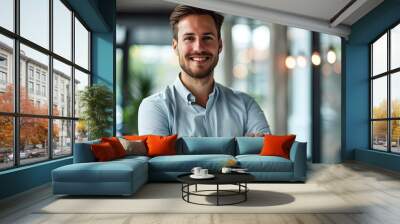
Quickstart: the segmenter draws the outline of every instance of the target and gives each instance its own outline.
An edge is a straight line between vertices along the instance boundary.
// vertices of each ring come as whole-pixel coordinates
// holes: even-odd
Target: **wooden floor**
[[[311,164],[307,181],[321,185],[350,203],[355,202],[365,204],[361,213],[353,214],[242,214],[129,214],[37,214],[32,212],[37,208],[53,200],[49,185],[40,187],[31,191],[13,197],[0,202],[0,223],[25,223],[29,224],[76,223],[92,224],[96,223],[113,224],[159,224],[209,224],[227,223],[231,224],[288,223],[302,223],[306,224],[321,223],[359,223],[400,224],[400,174],[358,163],[345,163],[330,165]]]

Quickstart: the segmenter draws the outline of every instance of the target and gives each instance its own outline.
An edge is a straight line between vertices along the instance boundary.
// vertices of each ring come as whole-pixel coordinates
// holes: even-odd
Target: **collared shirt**
[[[243,136],[253,133],[270,133],[269,126],[262,110],[252,97],[242,92],[233,90],[215,82],[213,90],[210,94],[205,108],[197,104],[195,97],[183,84],[178,76],[177,80],[171,85],[167,86],[165,90],[145,98],[141,103],[139,109],[138,124],[139,134],[142,135],[152,134],[157,135],[167,135],[178,134],[179,137],[187,136],[196,137],[232,137]]]

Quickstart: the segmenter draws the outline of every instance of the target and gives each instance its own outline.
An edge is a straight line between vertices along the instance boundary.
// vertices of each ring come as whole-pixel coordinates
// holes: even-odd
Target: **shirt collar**
[[[180,78],[180,74],[179,74],[176,80],[173,85],[174,85],[178,92],[181,97],[186,100],[186,102],[190,104],[195,103],[196,99],[194,95],[184,86]],[[216,97],[218,93],[217,83],[214,80],[214,85],[213,90],[209,95],[209,100]]]

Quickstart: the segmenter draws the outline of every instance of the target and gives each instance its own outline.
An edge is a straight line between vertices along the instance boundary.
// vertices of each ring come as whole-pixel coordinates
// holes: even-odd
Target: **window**
[[[36,95],[40,95],[40,84],[36,84]]]
[[[400,153],[400,89],[397,87],[400,86],[400,23],[398,25],[388,30],[374,41],[370,44],[371,62],[371,74],[370,76],[371,88],[371,149],[395,153]]]
[[[11,31],[15,30],[14,29],[14,23],[13,19],[14,15],[14,9],[13,11],[14,5],[14,0],[1,0],[0,3],[0,26]]]
[[[75,62],[82,67],[86,69],[90,68],[89,67],[89,33],[79,20],[75,17]]]
[[[34,78],[34,76],[33,67],[31,66],[29,66],[29,71],[28,72],[30,81],[31,80],[35,79]]]
[[[36,69],[36,80],[39,81],[40,81],[40,70]]]
[[[0,84],[5,85],[7,84],[7,74],[5,72],[1,71],[0,72]]]
[[[42,84],[42,96],[44,96],[45,98],[46,94],[46,86],[43,86]]]
[[[85,125],[77,126],[80,114],[75,112],[73,105],[80,101],[77,94],[80,90],[75,90],[74,86],[88,86],[91,74],[90,67],[90,31],[65,1],[59,0],[0,0],[0,26],[5,29],[0,29],[0,83],[6,83],[7,86],[2,89],[0,84],[0,170],[8,169],[61,157],[72,155],[76,133],[78,129],[80,139],[87,139]],[[19,87],[15,88],[15,75],[19,81]],[[12,132],[16,126],[19,131],[16,133]],[[18,73],[13,72],[17,66]],[[16,63],[14,58],[20,58]],[[14,20],[20,22],[14,24]],[[20,11],[15,13],[15,9]]]
[[[34,92],[34,85],[32,81],[29,81],[28,84],[28,90],[29,94],[33,94]]]
[[[20,34],[24,37],[41,46],[47,49],[49,48],[49,13],[43,13],[49,11],[49,0],[34,0],[36,1],[28,0],[20,0]]]
[[[7,56],[6,55],[2,55],[1,53],[0,58],[0,67],[6,68],[7,66]]]

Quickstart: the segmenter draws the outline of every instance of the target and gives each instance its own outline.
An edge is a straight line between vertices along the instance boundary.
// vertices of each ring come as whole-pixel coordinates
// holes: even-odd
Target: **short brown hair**
[[[217,29],[218,35],[219,40],[221,36],[221,27],[225,18],[221,15],[216,13],[216,12],[204,9],[189,6],[185,5],[178,5],[173,11],[170,16],[170,22],[171,28],[173,32],[173,38],[177,40],[177,34],[178,32],[177,25],[181,19],[187,16],[192,15],[208,15],[212,17],[215,23]]]

